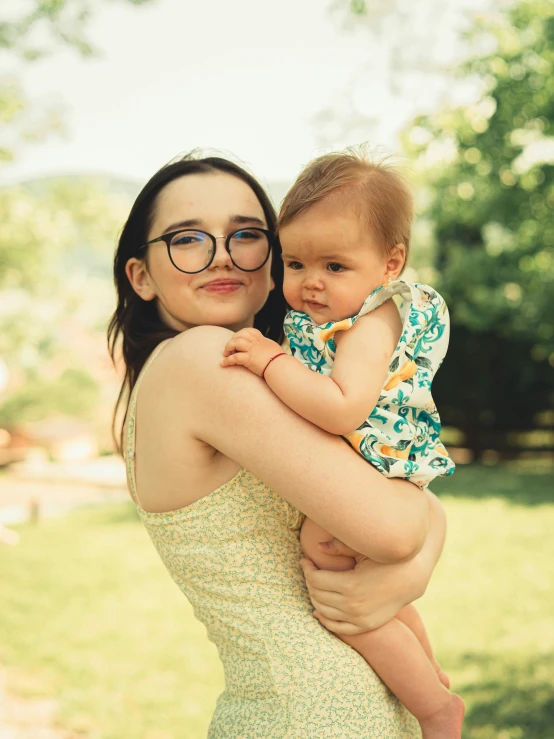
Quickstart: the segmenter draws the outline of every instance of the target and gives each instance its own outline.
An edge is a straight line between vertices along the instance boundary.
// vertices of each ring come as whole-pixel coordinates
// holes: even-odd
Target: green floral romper
[[[435,290],[424,284],[410,284],[400,279],[375,289],[364,302],[358,314],[341,321],[316,325],[307,314],[292,310],[285,317],[284,328],[292,354],[311,370],[330,376],[337,348],[333,337],[337,331],[347,330],[362,316],[374,310],[394,296],[399,296],[399,310],[403,325],[402,334],[389,363],[389,373],[376,406],[360,427],[345,436],[350,445],[387,477],[404,477],[424,489],[437,477],[453,474],[454,465],[440,439],[440,419],[431,394],[431,383],[446,354],[449,337],[449,315],[445,301]]]

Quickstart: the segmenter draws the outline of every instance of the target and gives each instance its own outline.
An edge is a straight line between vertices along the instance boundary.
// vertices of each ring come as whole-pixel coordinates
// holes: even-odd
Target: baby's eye
[[[297,271],[302,268],[302,264],[296,261],[291,261],[287,263],[287,267],[293,270]]]
[[[328,266],[329,271],[337,273],[345,269],[343,266],[338,263],[329,263]]]

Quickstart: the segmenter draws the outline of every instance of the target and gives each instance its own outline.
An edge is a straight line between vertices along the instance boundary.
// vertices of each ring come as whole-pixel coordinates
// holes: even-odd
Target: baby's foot
[[[450,702],[441,709],[420,723],[422,729],[423,739],[461,739],[461,731],[465,709],[464,701],[456,694],[452,694]]]

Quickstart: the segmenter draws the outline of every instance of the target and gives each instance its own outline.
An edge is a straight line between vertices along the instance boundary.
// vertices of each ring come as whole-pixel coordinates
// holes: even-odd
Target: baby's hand
[[[260,377],[270,359],[282,350],[279,344],[263,336],[256,328],[244,328],[234,334],[226,346],[224,352],[224,358],[221,362],[222,367],[237,365],[242,365]]]

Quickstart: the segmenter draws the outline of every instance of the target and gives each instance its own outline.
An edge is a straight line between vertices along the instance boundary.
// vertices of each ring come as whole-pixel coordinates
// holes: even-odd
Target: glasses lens
[[[232,234],[229,243],[229,247],[232,259],[236,266],[247,271],[253,271],[261,267],[267,259],[270,245],[267,234],[262,230],[254,228],[251,228],[238,231]]]
[[[200,271],[206,267],[211,258],[213,250],[213,242],[207,234],[200,231],[190,230],[185,230],[174,235],[170,244],[170,253],[173,264],[180,270],[191,273]]]

